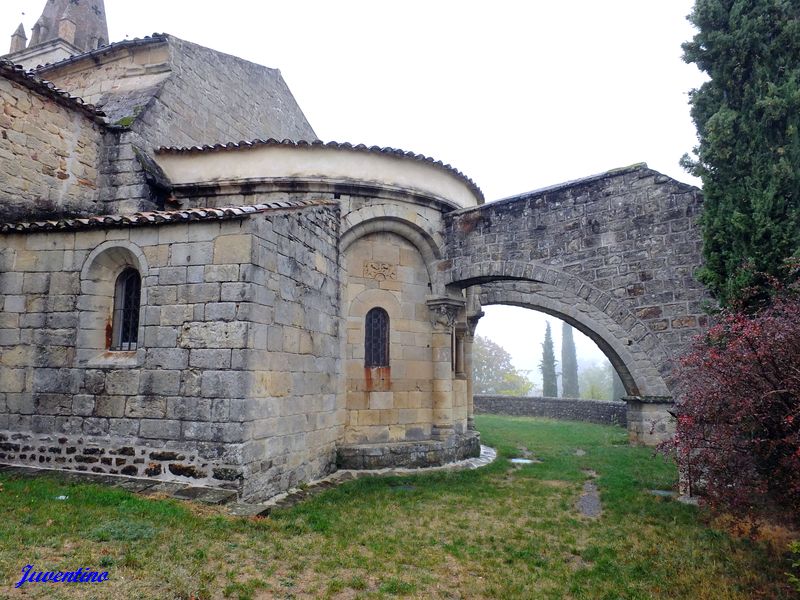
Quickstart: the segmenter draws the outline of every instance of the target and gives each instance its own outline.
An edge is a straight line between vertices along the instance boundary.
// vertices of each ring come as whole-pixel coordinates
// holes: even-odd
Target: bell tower
[[[108,31],[104,4],[104,0],[47,0],[41,15],[32,28],[30,43],[27,47],[24,29],[20,26],[12,36],[10,54],[5,57],[30,69],[38,65],[56,62],[70,56],[84,53],[108,44]]]

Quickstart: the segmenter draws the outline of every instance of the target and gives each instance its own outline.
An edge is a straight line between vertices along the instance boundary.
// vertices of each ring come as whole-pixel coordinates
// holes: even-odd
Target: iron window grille
[[[114,306],[112,322],[112,331],[111,350],[128,351],[137,349],[141,290],[141,278],[137,270],[133,268],[127,268],[118,276],[115,286]]]
[[[389,367],[389,317],[387,312],[381,308],[377,307],[372,309],[366,314],[365,325],[365,367]]]

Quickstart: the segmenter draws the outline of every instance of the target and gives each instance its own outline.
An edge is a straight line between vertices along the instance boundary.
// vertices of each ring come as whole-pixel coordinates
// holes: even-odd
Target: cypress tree
[[[697,128],[699,144],[694,150],[697,158],[683,157],[682,164],[703,181],[704,209],[702,219],[705,267],[697,274],[724,306],[747,306],[766,299],[767,281],[761,272],[786,281],[792,273],[785,261],[800,254],[800,4],[795,0],[697,0],[688,18],[699,30],[692,41],[683,44],[684,60],[708,74],[711,79],[690,93],[691,114]]]
[[[554,346],[549,322],[547,322],[544,342],[542,344],[542,360],[540,364],[540,368],[543,378],[543,397],[558,397],[558,391],[556,369],[556,364],[554,352]]]
[[[578,368],[575,343],[574,344],[573,329],[567,322],[562,322],[561,364],[562,366],[562,397],[569,398],[579,398]]]

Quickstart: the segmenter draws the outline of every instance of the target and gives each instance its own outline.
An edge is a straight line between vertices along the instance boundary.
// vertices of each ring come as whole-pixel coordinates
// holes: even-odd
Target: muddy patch
[[[576,504],[577,510],[584,516],[591,518],[597,518],[601,515],[602,509],[598,488],[592,481],[586,481],[583,487],[583,491]]]

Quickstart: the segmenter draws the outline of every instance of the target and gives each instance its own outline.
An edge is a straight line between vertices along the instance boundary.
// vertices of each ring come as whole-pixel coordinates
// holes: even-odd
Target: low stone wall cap
[[[669,396],[623,396],[621,399],[624,401],[631,401],[649,404],[674,404],[675,401],[673,397]]]

